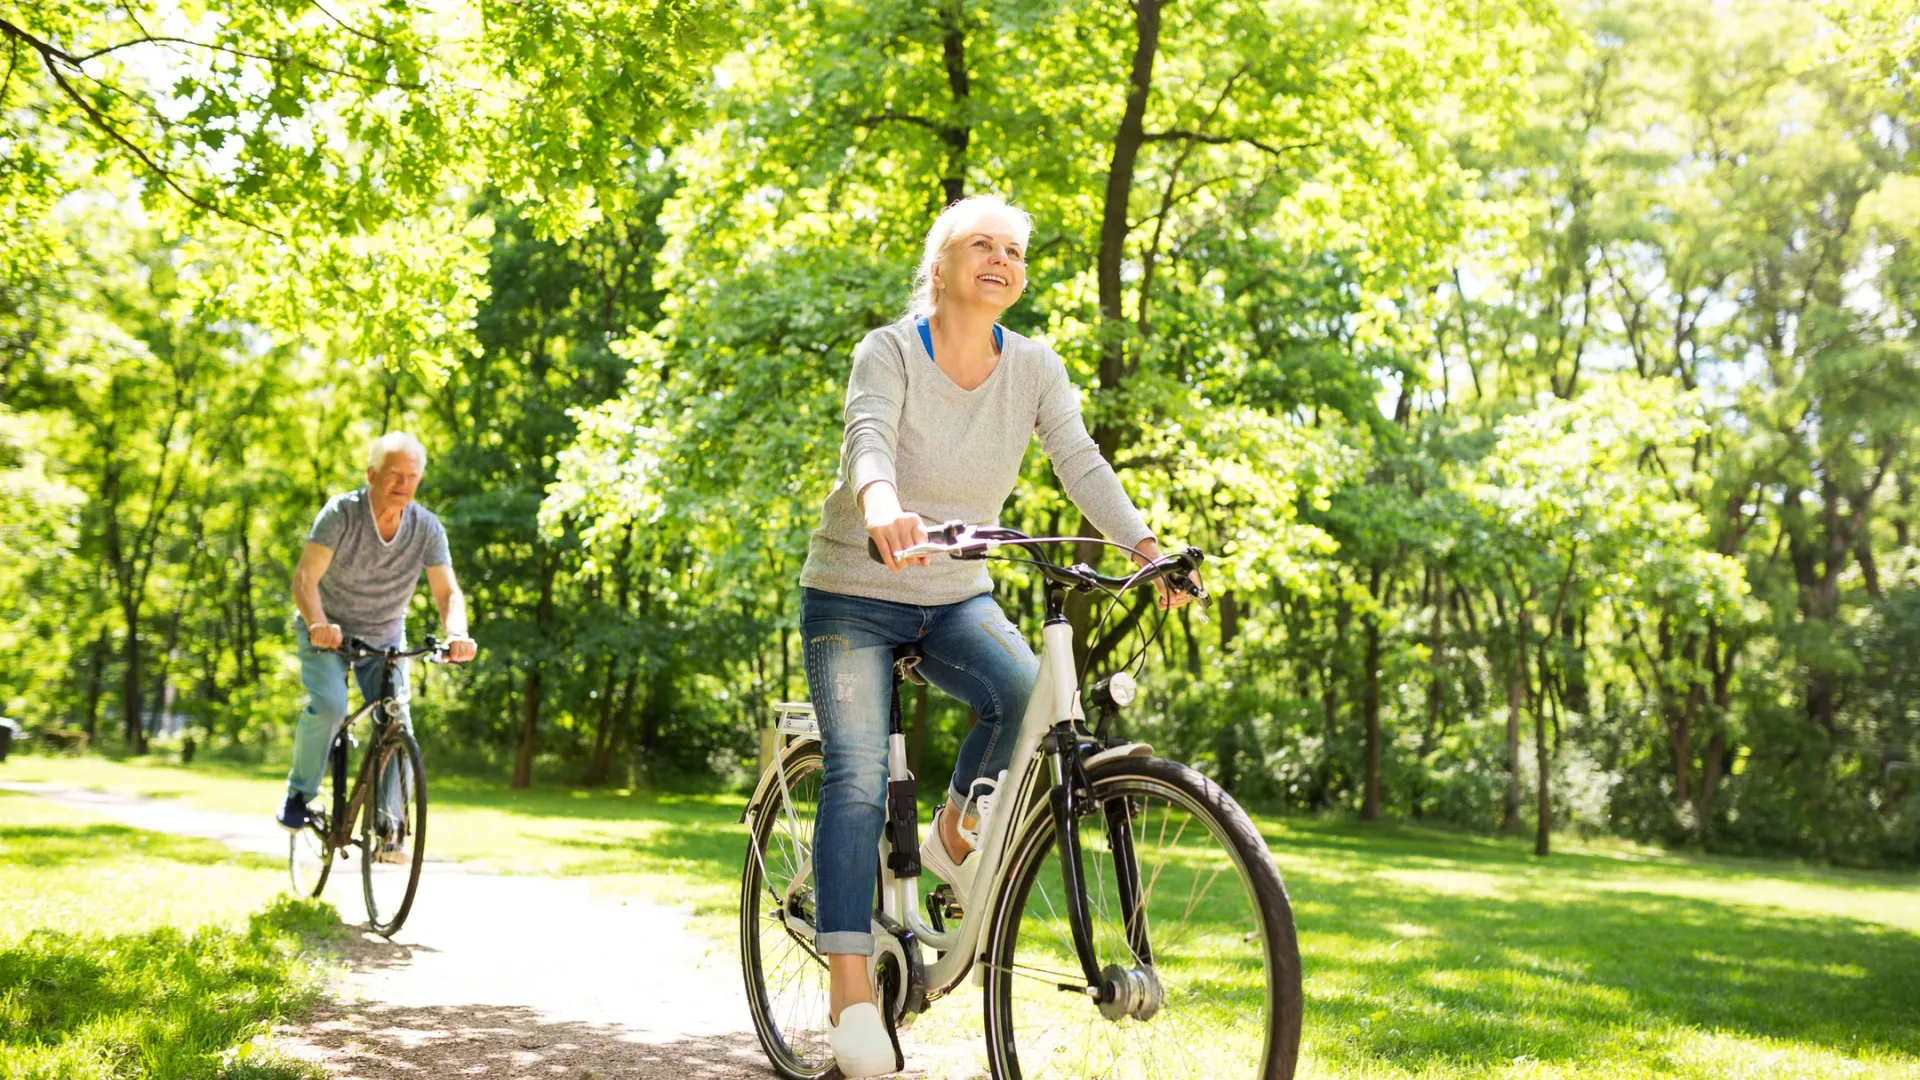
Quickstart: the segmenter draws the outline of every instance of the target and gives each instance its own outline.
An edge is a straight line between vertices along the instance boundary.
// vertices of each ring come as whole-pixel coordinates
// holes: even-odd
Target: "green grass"
[[[338,916],[324,903],[292,901],[281,894],[284,871],[276,861],[238,853],[224,845],[131,829],[29,796],[0,791],[0,1078],[96,1080],[122,1077],[241,1080],[303,1080],[317,1071],[253,1046],[252,1038],[311,1002],[322,989],[324,973],[303,946],[337,931]]]
[[[1829,870],[1780,861],[1721,859],[1672,854],[1629,844],[1556,838],[1559,854],[1534,860],[1523,842],[1416,828],[1265,817],[1259,823],[1287,879],[1301,936],[1308,994],[1302,1076],[1347,1078],[1428,1077],[1920,1077],[1920,875]],[[473,860],[513,872],[587,876],[607,893],[691,905],[723,949],[731,930],[744,830],[734,824],[740,800],[540,790],[515,793],[498,783],[430,776],[432,855]],[[175,796],[208,808],[267,814],[276,802],[283,773],[276,769],[16,757],[0,778],[45,780]],[[976,992],[964,986],[917,1029],[922,1035],[977,1024]]]

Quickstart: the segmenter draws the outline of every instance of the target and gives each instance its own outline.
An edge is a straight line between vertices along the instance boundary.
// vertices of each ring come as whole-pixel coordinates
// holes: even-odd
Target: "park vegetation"
[[[1920,774],[1888,769],[1920,757],[1920,28],[1900,2],[1301,2],[972,0],[397,3],[239,0],[219,5],[49,0],[0,19],[0,712],[138,754],[162,720],[220,751],[279,754],[298,704],[286,580],[314,512],[357,480],[371,436],[406,428],[431,449],[423,502],[445,520],[483,651],[479,664],[422,676],[417,713],[431,756],[530,783],[738,783],[773,702],[804,696],[795,578],[837,459],[840,399],[854,343],[901,311],[921,235],[940,206],[967,193],[1002,192],[1035,216],[1030,287],[1007,324],[1051,342],[1080,382],[1089,427],[1165,543],[1204,548],[1213,606],[1177,612],[1154,639],[1127,729],[1262,807],[1532,833],[1543,855],[1556,828],[1852,863],[1911,862],[1920,852]],[[1160,616],[1084,602],[1073,613],[1092,668],[1131,661]],[[1041,536],[1089,532],[1037,452],[1002,521]],[[919,691],[915,753],[934,768],[968,718]],[[998,595],[1030,630],[1040,614],[1033,580],[1007,572]]]

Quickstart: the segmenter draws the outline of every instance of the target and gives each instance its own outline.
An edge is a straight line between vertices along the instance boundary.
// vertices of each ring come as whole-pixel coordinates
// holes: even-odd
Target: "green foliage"
[[[297,704],[282,582],[320,500],[355,483],[366,437],[406,427],[432,449],[423,502],[447,522],[484,653],[468,670],[422,672],[416,714],[434,760],[535,781],[720,785],[745,781],[770,702],[804,696],[794,583],[835,465],[846,364],[861,335],[898,315],[932,213],[958,194],[998,190],[1034,214],[1030,288],[1007,324],[1051,343],[1082,388],[1088,424],[1163,541],[1204,547],[1217,605],[1165,622],[1128,728],[1269,805],[1520,829],[1528,823],[1847,862],[1904,861],[1920,846],[1912,783],[1884,766],[1920,757],[1910,691],[1920,396],[1920,181],[1915,175],[1912,22],[1898,5],[1624,0],[1597,5],[1092,3],[510,5],[483,13],[372,5],[154,12],[68,0],[3,25],[16,70],[0,94],[12,126],[0,179],[0,706],[36,725],[73,724],[138,750],[145,719],[178,717],[225,752],[276,759]],[[1087,528],[1035,453],[1002,520],[1045,535]],[[1141,625],[1075,610],[1090,665],[1105,671],[1132,654]],[[943,761],[963,713],[936,701],[927,762]],[[1037,621],[1034,583],[1011,575],[997,589],[1016,620]]]

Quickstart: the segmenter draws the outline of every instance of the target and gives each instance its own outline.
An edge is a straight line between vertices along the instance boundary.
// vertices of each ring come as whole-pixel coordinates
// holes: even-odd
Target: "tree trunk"
[[[1537,795],[1537,821],[1534,854],[1544,857],[1550,853],[1550,824],[1551,820],[1549,754],[1545,725],[1545,707],[1535,709],[1535,729],[1538,790]]]
[[[104,691],[104,671],[110,649],[107,632],[104,628],[99,631],[89,652],[86,703],[84,727],[91,744],[97,737],[97,723],[99,703]]]
[[[542,690],[544,679],[544,659],[537,656],[529,659],[521,696],[522,729],[509,788],[517,790],[529,787],[531,782],[531,762],[534,755],[542,704]],[[560,556],[556,551],[548,555],[542,565],[540,594],[536,609],[536,625],[543,639],[550,630],[554,614],[554,584]]]
[[[250,504],[243,499],[238,530],[238,545],[241,562],[240,585],[240,641],[236,641],[236,659],[245,674],[240,682],[250,685],[261,679],[261,666],[257,651],[258,630],[254,596],[250,541]]]
[[[619,703],[612,714],[612,730],[590,766],[589,783],[599,783],[604,781],[610,770],[612,761],[618,756],[626,741],[638,682],[638,669],[629,672],[622,684]]]
[[[529,663],[522,683],[520,699],[522,726],[510,786],[514,790],[527,789],[531,781],[531,762],[534,752],[542,702],[543,664],[537,660]]]
[[[1513,624],[1513,659],[1508,682],[1507,747],[1509,782],[1504,802],[1501,832],[1516,833],[1521,825],[1518,813],[1521,797],[1519,742],[1522,711],[1524,707],[1528,680],[1526,661],[1529,637],[1527,626],[1527,601],[1516,594],[1516,607]]]
[[[969,83],[965,50],[964,0],[948,0],[940,10],[942,34],[943,61],[954,106],[954,115],[964,120],[968,119]],[[966,156],[970,141],[970,123],[942,125],[939,136],[949,151],[942,183],[945,204],[950,205],[964,198],[966,182]]]
[[[1380,721],[1380,671],[1382,651],[1382,639],[1378,608],[1384,598],[1380,595],[1383,567],[1372,568],[1369,589],[1376,602],[1363,619],[1365,638],[1364,683],[1362,707],[1364,730],[1363,797],[1360,815],[1360,821],[1371,823],[1379,820],[1381,800],[1382,735]]]
[[[1423,818],[1427,776],[1427,758],[1433,751],[1442,729],[1441,724],[1444,699],[1443,678],[1446,669],[1444,659],[1445,612],[1448,601],[1444,569],[1435,566],[1429,596],[1433,609],[1429,638],[1430,676],[1427,691],[1427,716],[1418,752],[1419,766],[1415,771],[1415,787],[1411,811],[1413,818]]]
[[[123,666],[121,688],[123,731],[127,749],[133,754],[145,754],[147,747],[142,711],[141,672],[141,653],[138,629],[139,618],[137,605],[123,604],[123,614],[126,624],[123,646]]]
[[[616,711],[614,702],[617,673],[617,657],[610,652],[606,658],[606,673],[599,703],[599,715],[595,741],[584,781],[587,786],[596,786],[604,782],[610,758],[609,749],[613,739],[612,723]]]
[[[1098,385],[1101,390],[1119,390],[1125,378],[1127,349],[1122,270],[1125,257],[1131,195],[1139,152],[1145,142],[1144,119],[1156,57],[1162,0],[1133,0],[1136,21],[1136,45],[1132,57],[1123,114],[1114,135],[1104,199],[1096,268],[1098,298],[1102,319]],[[1075,629],[1076,660],[1084,669],[1094,644],[1089,639],[1093,597],[1075,592],[1068,600],[1068,616]],[[1091,434],[1103,457],[1112,462],[1120,446],[1123,430],[1118,422],[1101,416]],[[1098,544],[1076,544],[1075,559],[1092,565],[1099,560]],[[1083,515],[1079,535],[1092,537],[1100,534]]]

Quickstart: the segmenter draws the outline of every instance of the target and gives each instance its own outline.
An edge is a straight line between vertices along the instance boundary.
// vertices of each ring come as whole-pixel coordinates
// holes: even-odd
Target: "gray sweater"
[[[914,320],[905,319],[870,332],[855,350],[844,410],[844,433],[838,478],[824,504],[821,525],[814,531],[800,581],[807,588],[918,605],[949,605],[992,590],[985,563],[941,558],[894,573],[870,559],[857,493],[876,480],[892,481],[902,506],[933,526],[951,520],[991,526],[1014,488],[1030,441],[1036,433],[1067,494],[1105,537],[1131,546],[1152,535],[1083,424],[1077,393],[1060,358],[1048,346],[1006,330],[1000,360],[986,381],[972,391],[963,390],[939,369],[921,342]]]

